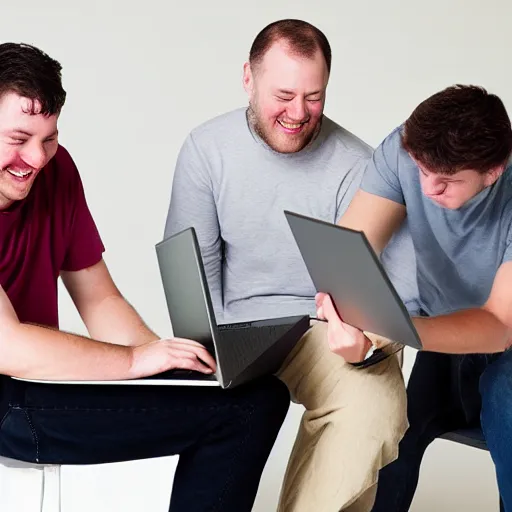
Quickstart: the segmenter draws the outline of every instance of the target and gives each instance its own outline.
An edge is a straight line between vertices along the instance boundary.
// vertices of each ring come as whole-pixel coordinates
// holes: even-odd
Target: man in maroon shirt
[[[0,375],[0,455],[37,463],[92,464],[180,454],[170,506],[171,511],[198,511],[213,510],[244,512],[252,509],[260,476],[288,408],[290,400],[285,386],[272,376],[231,391],[214,388],[39,384],[9,378],[68,380],[111,380],[144,377],[177,367],[212,373],[216,363],[201,344],[177,338],[163,340],[150,330],[118,291],[102,258],[104,247],[87,205],[78,170],[68,152],[58,144],[57,120],[65,99],[59,63],[32,46],[8,43],[0,44]],[[58,331],[57,281],[60,275],[91,336],[85,337]]]

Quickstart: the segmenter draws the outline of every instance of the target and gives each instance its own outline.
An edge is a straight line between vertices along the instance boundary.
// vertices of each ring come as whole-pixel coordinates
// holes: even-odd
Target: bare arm
[[[132,354],[129,348],[99,342],[86,338],[35,325],[21,324],[4,290],[0,286],[0,373],[6,375],[31,378],[49,379],[56,378],[66,379],[71,378],[93,378],[114,379],[125,378],[129,375],[132,362]]]
[[[464,310],[441,316],[429,318],[415,318],[414,323],[423,344],[425,350],[450,353],[491,353],[502,352],[512,344],[512,286],[512,262],[507,262],[500,267],[494,281],[490,295],[486,303],[480,308]]]
[[[425,350],[451,354],[482,353],[499,353],[512,346],[512,286],[512,262],[507,262],[501,266],[497,274],[488,301],[480,308],[473,308],[431,318],[418,317],[413,320]],[[317,299],[318,317],[328,320],[328,340],[332,351],[342,356],[349,362],[356,362],[363,359],[371,343],[372,336],[368,337],[362,332],[342,322],[334,308],[329,296],[325,294],[318,294]]]
[[[105,262],[102,260],[94,266],[75,272],[62,272],[61,277],[92,338],[120,345],[136,346],[156,340],[160,338],[148,328],[135,310],[122,296],[112,279]]]
[[[203,346],[193,341],[177,339],[156,341],[137,347],[131,347],[103,342],[45,327],[20,323],[13,307],[6,293],[0,285],[0,374],[24,378],[48,380],[114,380],[136,378],[155,374],[173,368],[185,368],[210,373],[216,369],[215,361]]]
[[[341,226],[364,232],[375,252],[379,255],[391,238],[394,233],[400,226],[406,215],[406,209],[404,205],[382,197],[363,191],[365,190],[359,189],[354,196],[346,211],[337,223]]]

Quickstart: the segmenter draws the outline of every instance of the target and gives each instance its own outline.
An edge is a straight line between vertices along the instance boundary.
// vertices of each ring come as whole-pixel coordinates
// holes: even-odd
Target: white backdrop
[[[242,66],[254,36],[267,23],[285,17],[302,18],[319,26],[327,35],[333,48],[333,67],[325,113],[374,146],[426,96],[453,83],[478,83],[499,94],[512,110],[509,27],[512,16],[511,0],[433,0],[425,1],[333,0],[281,2],[262,0],[255,2],[228,0],[181,2],[174,0],[90,0],[86,2],[55,0],[0,1],[0,41],[32,42],[63,63],[68,100],[60,121],[61,142],[69,149],[80,169],[90,205],[107,248],[105,257],[118,286],[151,327],[163,335],[171,334],[153,248],[162,236],[176,155],[188,131],[208,118],[247,103],[241,84]],[[175,458],[64,470],[64,512],[165,511]],[[412,511],[496,510],[497,500],[493,469],[488,454],[438,440],[427,453]],[[255,512],[273,511],[285,463],[297,426],[301,408],[293,406],[263,476]],[[85,332],[67,297],[61,296],[62,328]],[[414,355],[408,352],[406,376]]]

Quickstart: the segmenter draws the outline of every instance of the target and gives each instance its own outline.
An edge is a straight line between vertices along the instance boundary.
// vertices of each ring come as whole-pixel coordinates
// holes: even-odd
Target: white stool
[[[0,457],[0,511],[5,512],[61,512],[60,469],[60,465],[53,465],[33,464],[11,459]]]

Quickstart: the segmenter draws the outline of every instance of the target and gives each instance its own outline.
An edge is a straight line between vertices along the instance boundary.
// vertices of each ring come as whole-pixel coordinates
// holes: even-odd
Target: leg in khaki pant
[[[343,358],[330,351],[327,342],[327,324],[317,322],[302,338],[285,362],[278,375],[287,385],[294,401],[302,404],[306,409],[302,419],[287,469],[279,503],[279,512],[338,512],[342,510],[352,512],[369,512],[373,506],[379,469],[398,458],[398,445],[408,426],[406,412],[406,398],[405,387],[399,363],[396,354],[367,369],[358,369],[344,362]]]

